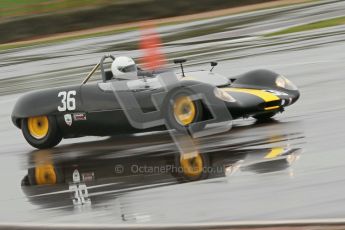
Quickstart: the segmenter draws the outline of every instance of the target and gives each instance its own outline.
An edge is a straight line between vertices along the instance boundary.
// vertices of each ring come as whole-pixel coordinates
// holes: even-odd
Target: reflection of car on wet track
[[[260,120],[269,118],[293,103],[299,98],[299,92],[296,86],[283,76],[267,70],[260,70],[252,71],[236,77],[226,77],[212,72],[213,68],[218,63],[212,62],[212,70],[205,71],[184,72],[182,64],[184,59],[175,60],[176,63],[181,65],[182,73],[175,75],[177,80],[166,84],[159,78],[165,73],[146,73],[138,71],[134,62],[127,66],[117,66],[116,71],[105,70],[104,61],[107,57],[113,58],[113,63],[124,58],[125,57],[104,56],[81,85],[69,86],[43,90],[29,93],[23,96],[17,101],[12,114],[12,120],[15,125],[22,130],[24,136],[28,143],[37,148],[47,148],[55,146],[64,138],[70,138],[84,136],[107,136],[115,134],[139,132],[167,128],[181,131],[194,125],[199,129],[205,126],[197,125],[208,121],[209,123],[240,118],[253,117]],[[139,122],[134,119],[154,111],[156,115],[149,116],[154,120],[148,122],[160,120],[166,121],[152,127],[132,125]],[[101,82],[85,84],[99,66],[103,77]],[[118,75],[119,72],[128,74],[132,77]],[[120,85],[126,87],[121,89],[115,88]],[[120,96],[133,97],[131,100]],[[130,114],[135,117],[130,119]]]
[[[54,150],[42,150],[34,151],[29,154],[29,166],[27,175],[22,179],[22,189],[32,202],[46,206],[56,206],[71,205],[71,184],[85,185],[92,202],[100,202],[105,199],[107,194],[120,194],[124,191],[129,191],[154,187],[171,185],[181,181],[185,181],[187,175],[183,175],[178,170],[190,170],[189,173],[199,174],[199,180],[210,179],[235,176],[238,173],[253,173],[257,174],[280,171],[289,167],[299,156],[301,149],[282,146],[283,147],[260,148],[254,148],[234,150],[220,150],[209,153],[202,153],[208,159],[207,164],[202,165],[202,171],[199,166],[187,169],[188,165],[184,165],[181,169],[176,168],[178,166],[174,160],[174,154],[169,151],[163,155],[159,154],[152,155],[125,157],[118,158],[115,151],[115,154],[107,152],[100,154],[85,153],[71,157],[70,154],[61,152],[54,152]],[[78,178],[75,182],[75,174],[78,173]]]

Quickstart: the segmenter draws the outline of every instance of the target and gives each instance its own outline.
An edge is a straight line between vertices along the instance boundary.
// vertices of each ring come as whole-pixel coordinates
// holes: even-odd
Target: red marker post
[[[165,66],[166,62],[165,56],[164,55],[161,51],[162,44],[159,35],[155,32],[154,27],[152,24],[146,24],[142,26],[141,33],[140,48],[143,52],[144,54],[142,58],[141,57],[141,62],[145,69],[152,71],[159,69],[161,69]]]

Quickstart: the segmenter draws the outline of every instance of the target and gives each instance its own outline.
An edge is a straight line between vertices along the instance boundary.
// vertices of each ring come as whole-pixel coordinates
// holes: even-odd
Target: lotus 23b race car
[[[195,124],[201,124],[205,121],[217,122],[223,119],[232,119],[253,117],[259,120],[269,119],[297,100],[300,94],[296,86],[282,75],[266,70],[256,70],[234,77],[227,77],[212,72],[217,62],[211,62],[211,70],[195,71],[184,71],[183,66],[185,59],[174,60],[174,64],[179,64],[181,68],[181,73],[176,73],[172,70],[166,71],[146,72],[140,69],[131,58],[108,55],[102,58],[85,79],[83,84],[42,90],[31,92],[18,99],[12,114],[12,122],[20,129],[29,144],[39,149],[52,147],[58,144],[62,138],[69,138],[85,136],[109,136],[118,134],[167,129],[173,129],[179,131],[187,129]],[[98,68],[101,68],[102,81],[86,83]],[[111,69],[107,69],[104,62],[108,58],[112,59]],[[213,119],[221,114],[222,119]],[[197,129],[202,129],[204,125],[199,125]],[[167,75],[169,71],[174,74]]]

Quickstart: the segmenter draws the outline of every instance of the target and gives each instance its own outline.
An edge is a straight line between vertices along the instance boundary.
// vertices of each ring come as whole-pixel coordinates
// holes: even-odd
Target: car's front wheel
[[[28,143],[34,147],[40,149],[50,148],[56,146],[61,141],[62,137],[59,131],[55,117],[51,116],[37,116],[33,117],[22,119],[21,129],[24,136]]]
[[[210,165],[208,156],[206,154],[198,153],[191,153],[189,154],[176,154],[175,159],[176,173],[172,174],[180,181],[195,181],[205,179],[207,179],[209,174],[208,170]]]
[[[191,124],[202,120],[203,108],[201,102],[197,100],[192,99],[193,92],[189,90],[185,89],[181,89],[171,94],[168,98],[168,102],[167,100],[163,109],[163,113],[167,123],[169,129],[175,129],[178,131],[184,131]]]

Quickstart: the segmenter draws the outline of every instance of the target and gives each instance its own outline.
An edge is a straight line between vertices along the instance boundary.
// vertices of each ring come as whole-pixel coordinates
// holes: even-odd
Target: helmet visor
[[[137,68],[135,64],[131,65],[123,67],[118,67],[118,70],[124,73],[135,72],[137,71]]]

